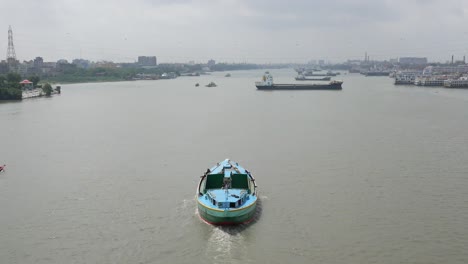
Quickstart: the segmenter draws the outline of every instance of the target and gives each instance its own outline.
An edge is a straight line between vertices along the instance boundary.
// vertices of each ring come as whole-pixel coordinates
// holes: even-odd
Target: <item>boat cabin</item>
[[[265,73],[262,78],[262,80],[263,81],[259,82],[254,83],[258,86],[273,86],[273,79],[272,75],[268,72],[265,72]]]
[[[248,171],[237,164],[227,159],[208,170],[201,178],[198,189],[199,196],[205,205],[221,209],[233,208],[239,208],[248,204],[252,197],[256,195],[256,186],[255,181]]]
[[[203,184],[202,185],[200,191],[205,195],[205,199],[209,200],[209,204],[221,208],[237,208],[242,206],[249,198],[249,194],[251,194],[251,189],[249,177],[247,173],[241,173],[232,168],[233,165],[227,164],[223,166],[222,171],[216,171],[212,174],[207,174]]]

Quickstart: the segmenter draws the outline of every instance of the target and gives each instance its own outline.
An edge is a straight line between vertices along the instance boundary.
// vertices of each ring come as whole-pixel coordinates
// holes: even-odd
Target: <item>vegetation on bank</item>
[[[13,73],[9,73],[6,75],[0,75],[0,100],[21,100],[22,98],[22,92],[21,87],[19,83],[21,81],[21,77],[19,74]]]
[[[219,63],[210,67],[211,70],[214,71],[228,71],[241,70],[245,70],[262,69],[263,67],[262,65],[252,64],[231,64],[223,63]]]
[[[45,83],[42,87],[42,89],[46,96],[50,96],[52,94],[53,90],[52,86],[48,83]]]
[[[118,81],[126,80],[130,80],[137,73],[137,69],[123,68],[92,68],[88,69],[78,68],[73,64],[69,64],[70,66],[64,68],[54,76],[50,76],[44,77],[44,81],[54,83],[70,83],[93,82]]]
[[[73,64],[65,64],[60,66],[57,73],[52,76],[43,77],[44,81],[55,83],[70,83],[93,82],[105,82],[131,80],[138,74],[151,74],[160,75],[172,72],[179,76],[184,73],[203,72],[205,67],[203,64],[161,64],[156,67],[147,68],[145,67],[120,67],[112,68],[100,67],[84,69],[85,68],[80,68]],[[209,67],[211,71],[224,71],[241,70],[260,69],[264,66],[255,64],[236,64],[219,63]]]
[[[22,98],[22,92],[20,89],[12,88],[0,88],[0,100],[21,100]]]

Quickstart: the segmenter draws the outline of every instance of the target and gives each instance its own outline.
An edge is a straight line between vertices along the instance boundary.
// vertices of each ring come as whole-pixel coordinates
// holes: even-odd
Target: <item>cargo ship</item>
[[[263,75],[261,82],[255,82],[257,89],[262,90],[342,90],[342,81],[332,81],[327,84],[319,84],[315,83],[307,84],[274,84],[272,75],[267,72]]]
[[[336,76],[340,73],[336,73],[329,71],[325,73],[320,73],[306,72],[302,75],[306,76]]]
[[[296,77],[295,78],[296,81],[330,81],[331,79],[331,77],[330,76],[319,78],[306,78],[305,76],[301,74]]]

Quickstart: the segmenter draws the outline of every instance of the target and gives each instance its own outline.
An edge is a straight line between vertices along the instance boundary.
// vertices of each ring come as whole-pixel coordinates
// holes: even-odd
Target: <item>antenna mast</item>
[[[8,43],[7,56],[7,60],[8,62],[12,61],[16,61],[16,55],[13,42],[13,34],[12,29],[10,24],[8,32]]]

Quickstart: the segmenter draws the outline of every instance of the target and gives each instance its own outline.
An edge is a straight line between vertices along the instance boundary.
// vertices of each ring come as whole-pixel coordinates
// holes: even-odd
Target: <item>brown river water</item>
[[[325,263],[342,264],[357,263],[468,263],[468,90],[397,86],[387,77],[366,77],[356,74],[343,74],[337,78],[344,80],[343,91],[257,91],[253,83],[259,80],[263,71],[233,71],[228,79],[224,73],[170,80],[77,84],[62,85],[62,95],[0,104],[0,164],[7,164],[5,172],[0,173],[0,263]],[[249,225],[219,228],[201,222],[196,212],[195,192],[199,177],[206,169],[229,157],[253,173],[259,186],[260,202],[255,221]],[[291,83],[295,74],[292,69],[270,70],[276,82]],[[219,87],[204,87],[211,81]]]

